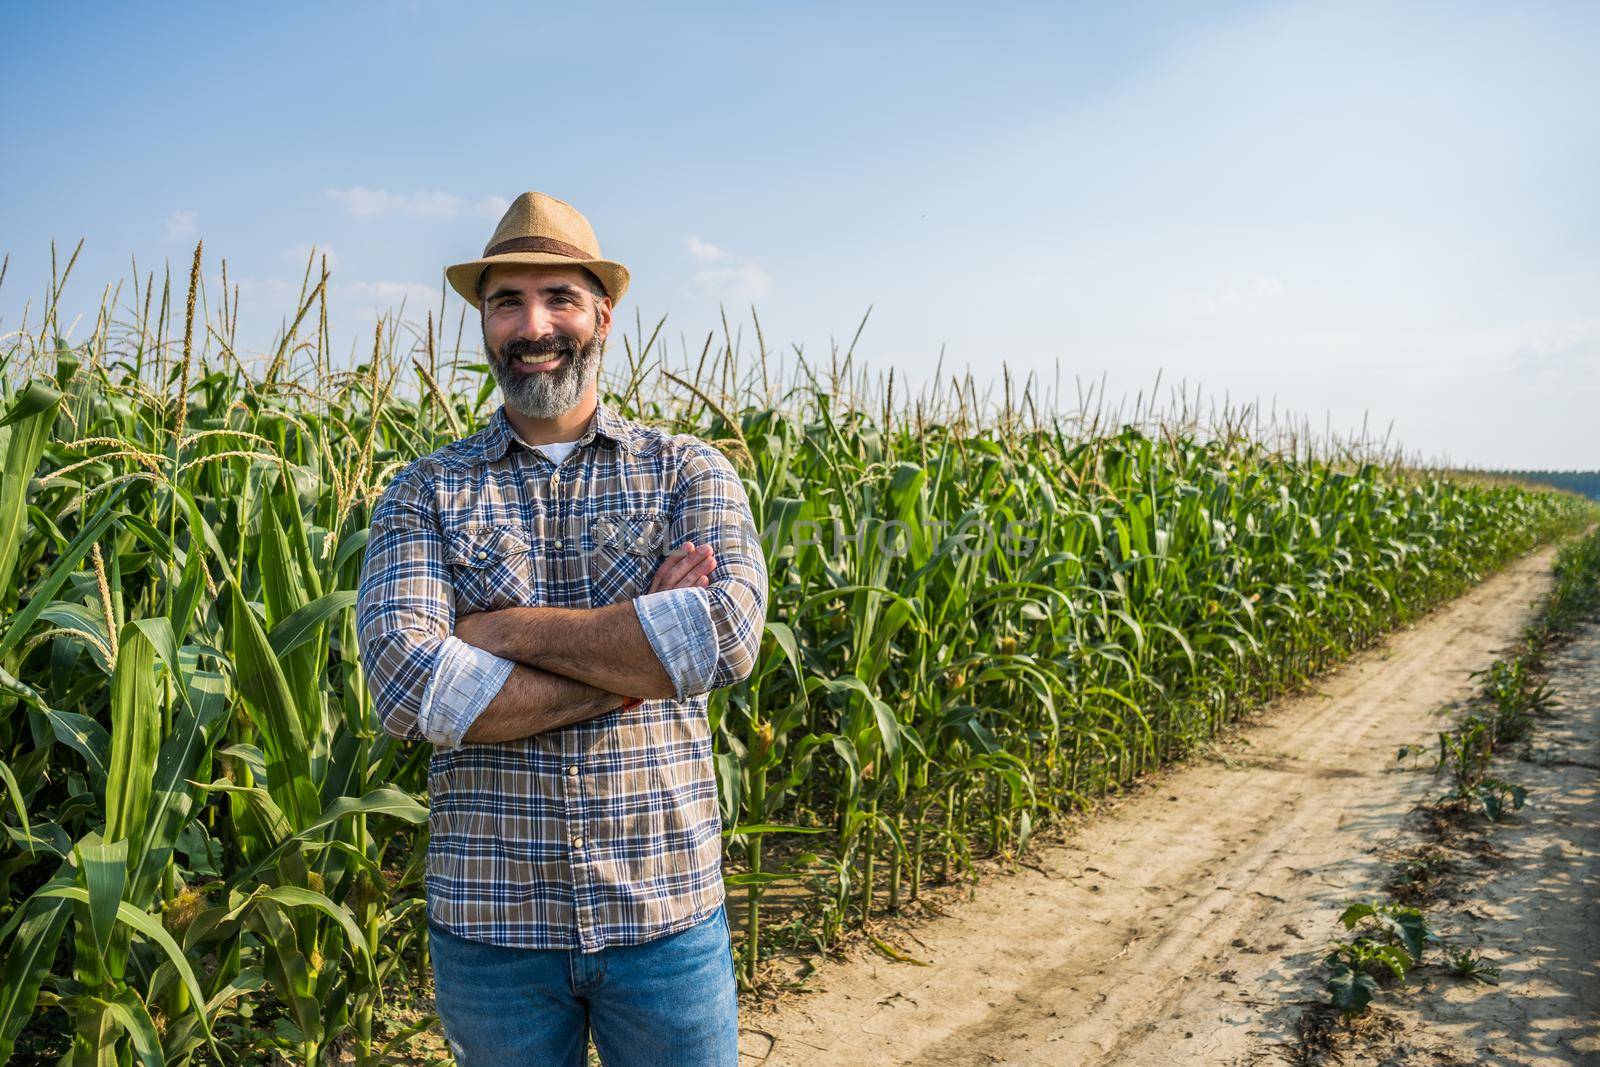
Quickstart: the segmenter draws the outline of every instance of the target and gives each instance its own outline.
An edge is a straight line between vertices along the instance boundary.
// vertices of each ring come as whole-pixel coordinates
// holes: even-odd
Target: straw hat
[[[470,304],[479,304],[476,288],[482,272],[494,264],[517,264],[585,267],[597,276],[615,307],[628,287],[629,273],[623,265],[601,258],[600,248],[588,220],[572,205],[543,193],[528,191],[515,198],[500,221],[479,259],[446,267],[446,276],[451,285]]]

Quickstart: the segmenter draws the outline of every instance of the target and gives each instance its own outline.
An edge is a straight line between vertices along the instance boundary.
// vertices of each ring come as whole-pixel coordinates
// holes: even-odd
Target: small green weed
[[[1519,810],[1526,803],[1527,791],[1524,787],[1489,774],[1494,749],[1501,739],[1499,718],[1486,718],[1476,713],[1466,715],[1452,730],[1440,732],[1436,772],[1447,770],[1451,777],[1453,798],[1476,805],[1491,822],[1499,822],[1508,811]],[[1517,720],[1520,736],[1525,736],[1528,728],[1526,716]]]
[[[1472,980],[1485,984],[1497,984],[1502,969],[1487,962],[1485,957],[1471,949],[1463,948],[1448,948],[1444,950],[1446,968],[1451,975]]]
[[[1336,941],[1322,963],[1331,975],[1324,985],[1333,1005],[1348,1019],[1365,1011],[1378,990],[1381,982],[1391,980],[1404,982],[1408,971],[1420,961],[1427,945],[1439,941],[1419,908],[1393,904],[1355,903],[1347,907],[1340,917],[1341,924],[1356,935],[1349,941]]]

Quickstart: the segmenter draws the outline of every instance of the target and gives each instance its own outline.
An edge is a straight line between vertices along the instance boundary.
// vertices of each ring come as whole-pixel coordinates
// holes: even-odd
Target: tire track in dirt
[[[1351,895],[1371,895],[1383,879],[1373,847],[1397,836],[1404,816],[1434,787],[1426,771],[1397,769],[1396,749],[1435,737],[1440,705],[1466,698],[1475,687],[1469,675],[1513,642],[1549,586],[1553,547],[1517,561],[1474,589],[1311,684],[1312,693],[1277,701],[1211,759],[1156,775],[1113,809],[1086,822],[1067,843],[1040,849],[1037,866],[979,888],[976,899],[914,929],[925,968],[868,956],[820,968],[816,991],[769,1011],[745,1010],[749,1039],[740,1063],[821,1067],[837,1064],[1239,1064],[1257,1062],[1291,1035],[1282,1011],[1267,1016],[1260,1009],[1301,993],[1326,943],[1310,922]]]

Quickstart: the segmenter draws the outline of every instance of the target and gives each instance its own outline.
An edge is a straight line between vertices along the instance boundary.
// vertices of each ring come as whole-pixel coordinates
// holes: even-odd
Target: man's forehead
[[[581,267],[511,264],[500,264],[487,267],[483,280],[483,290],[488,293],[495,290],[512,289],[525,292],[560,286],[571,286],[582,289],[587,289],[586,271]]]

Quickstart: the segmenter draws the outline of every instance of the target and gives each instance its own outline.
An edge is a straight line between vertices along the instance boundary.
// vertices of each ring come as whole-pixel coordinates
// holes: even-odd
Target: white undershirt
[[[522,443],[528,447],[538,450],[548,457],[558,467],[577,447],[578,441],[557,442],[534,445],[528,443],[513,431],[513,435]]]
[[[566,442],[557,442],[530,446],[542,452],[558,466],[576,449],[578,442],[573,440]]]

